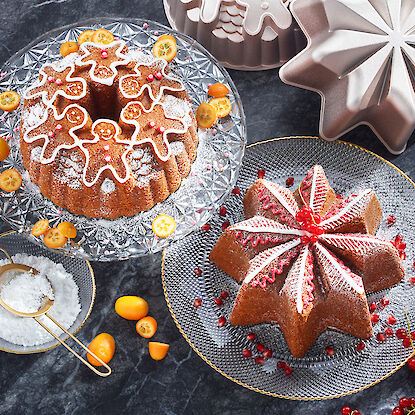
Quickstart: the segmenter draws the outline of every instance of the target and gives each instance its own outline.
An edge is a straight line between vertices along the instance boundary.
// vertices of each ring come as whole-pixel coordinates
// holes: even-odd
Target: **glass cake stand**
[[[355,145],[343,142],[330,143],[311,137],[292,137],[284,139],[276,139],[248,146],[237,185],[241,191],[240,195],[231,195],[225,204],[227,212],[226,218],[215,214],[209,231],[199,231],[164,251],[162,277],[166,300],[171,313],[180,331],[198,355],[221,374],[241,385],[256,391],[276,397],[303,400],[329,399],[360,391],[380,381],[398,370],[409,358],[413,350],[402,346],[402,341],[395,336],[388,337],[384,343],[377,342],[376,335],[386,329],[388,315],[392,314],[398,320],[391,328],[407,328],[406,311],[409,317],[409,324],[415,331],[415,284],[410,284],[409,278],[414,276],[415,218],[413,214],[413,201],[415,197],[415,183],[390,163],[374,154]],[[354,193],[359,189],[370,188],[375,190],[383,209],[383,216],[378,235],[391,240],[399,233],[407,245],[405,265],[406,277],[402,282],[391,288],[378,293],[368,295],[368,302],[378,302],[385,297],[391,301],[386,307],[377,310],[381,320],[374,326],[374,336],[366,342],[363,351],[356,350],[359,339],[329,329],[321,335],[304,358],[296,359],[291,356],[281,331],[276,324],[262,324],[248,327],[232,326],[228,323],[223,327],[218,328],[218,318],[223,315],[228,320],[239,287],[238,283],[211,263],[207,257],[222,232],[222,225],[227,219],[231,224],[243,220],[243,195],[256,179],[258,170],[265,169],[265,177],[284,186],[287,177],[294,177],[295,181],[291,189],[295,190],[307,172],[315,164],[321,164],[334,190],[343,195]],[[251,332],[257,333],[257,340],[273,351],[273,358],[266,359],[263,365],[256,364],[253,358],[243,358],[242,349],[249,348],[256,357],[255,343],[248,341],[247,334]],[[223,290],[229,291],[230,296],[220,308],[213,302]],[[275,364],[282,360],[294,369],[289,377]],[[396,223],[389,227],[386,220],[389,215],[396,216]],[[336,354],[329,356],[325,351],[325,346],[333,346]],[[192,302],[197,298],[202,299],[202,305],[196,309]],[[200,268],[201,276],[195,275],[194,268]]]
[[[25,89],[37,79],[40,67],[45,63],[60,59],[59,48],[64,41],[76,40],[81,32],[88,29],[105,28],[111,31],[115,37],[124,40],[129,48],[140,48],[151,53],[152,46],[159,36],[168,33],[176,38],[178,46],[177,56],[170,65],[173,72],[181,78],[188,92],[194,110],[207,99],[208,84],[218,82],[228,85],[230,90],[229,97],[232,103],[231,115],[217,123],[213,129],[199,131],[199,143],[197,160],[193,163],[191,173],[176,192],[150,210],[128,218],[124,217],[115,220],[93,219],[73,214],[57,206],[41,195],[37,186],[30,182],[28,174],[24,169],[19,148],[19,128],[21,108],[11,113],[0,113],[0,135],[9,139],[11,154],[2,164],[3,168],[15,168],[23,174],[23,185],[18,191],[10,193],[1,192],[0,203],[1,218],[32,241],[43,246],[42,240],[30,235],[31,226],[40,218],[47,218],[53,226],[61,221],[70,221],[76,226],[79,236],[75,243],[68,244],[60,250],[67,254],[84,259],[106,261],[117,260],[154,253],[166,247],[173,241],[181,239],[208,221],[213,213],[223,202],[235,184],[244,154],[246,139],[245,117],[239,95],[230,77],[220,64],[201,46],[190,38],[155,22],[129,18],[123,19],[100,18],[85,21],[51,31],[40,37],[12,57],[0,71],[0,91],[13,89],[21,96]],[[168,214],[176,220],[176,230],[171,237],[163,239],[155,237],[151,227],[154,218],[161,214]]]

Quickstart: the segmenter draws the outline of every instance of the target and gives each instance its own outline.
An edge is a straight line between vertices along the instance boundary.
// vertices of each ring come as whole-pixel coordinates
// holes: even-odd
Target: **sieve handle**
[[[38,324],[39,324],[61,344],[76,357],[91,370],[98,375],[102,377],[106,377],[110,375],[112,371],[110,367],[97,356],[92,352],[79,340],[69,332],[59,323],[52,317],[47,313],[44,314],[63,331],[75,341],[80,346],[88,353],[101,363],[107,370],[106,372],[102,372],[98,370],[82,357],[61,339],[53,332],[41,321],[37,317],[33,317]]]

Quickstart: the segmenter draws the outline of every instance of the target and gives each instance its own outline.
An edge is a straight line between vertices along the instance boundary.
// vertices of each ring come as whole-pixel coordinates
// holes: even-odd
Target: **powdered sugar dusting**
[[[111,194],[115,189],[115,185],[114,181],[108,178],[105,178],[101,186],[101,191],[105,194]]]
[[[22,117],[23,123],[23,129],[34,127],[40,125],[44,120],[45,115],[47,111],[46,107],[41,103],[36,103],[27,109],[23,111]]]

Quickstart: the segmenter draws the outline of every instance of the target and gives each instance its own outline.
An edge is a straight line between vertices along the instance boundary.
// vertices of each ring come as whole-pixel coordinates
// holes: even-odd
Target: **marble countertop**
[[[178,331],[168,311],[163,294],[160,276],[160,256],[114,263],[93,263],[97,284],[97,298],[91,315],[78,337],[87,344],[96,334],[104,331],[113,334],[116,339],[117,349],[111,365],[115,371],[110,378],[102,379],[96,377],[61,347],[39,355],[19,356],[0,352],[0,414],[170,414],[278,414],[340,414],[342,406],[348,405],[359,410],[362,415],[389,415],[400,397],[415,394],[415,373],[405,367],[384,381],[369,389],[349,397],[323,402],[292,402],[261,395],[237,385],[214,371],[196,355]],[[2,0],[0,10],[0,62],[6,61],[11,55],[48,30],[91,17],[102,16],[118,16],[151,19],[167,25],[161,0]],[[277,70],[262,72],[247,72],[229,71],[241,95],[247,118],[249,142],[290,135],[318,135],[320,97],[316,94],[284,85],[279,79]],[[160,362],[155,362],[148,356],[147,343],[135,335],[134,324],[118,317],[113,310],[115,299],[124,294],[137,294],[148,300],[152,314],[160,322],[156,341],[168,341],[171,346],[167,358]],[[361,145],[393,162],[415,180],[415,153],[414,136],[410,141],[407,151],[399,156],[391,156],[367,127],[361,127],[348,134],[344,139]],[[0,231],[8,230],[9,226],[3,223],[0,227]]]

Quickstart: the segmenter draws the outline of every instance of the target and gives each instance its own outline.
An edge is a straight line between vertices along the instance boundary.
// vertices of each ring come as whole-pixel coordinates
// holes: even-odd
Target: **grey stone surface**
[[[199,415],[210,414],[340,414],[342,406],[347,405],[360,410],[363,415],[389,415],[400,397],[415,395],[415,373],[404,367],[391,377],[370,389],[348,397],[324,402],[295,402],[276,399],[247,390],[228,380],[206,365],[193,351],[179,332],[170,316],[164,299],[159,270],[160,256],[152,258],[130,260],[125,262],[93,265],[97,282],[97,298],[90,318],[80,333],[81,340],[87,342],[100,332],[109,332],[116,338],[117,350],[111,365],[115,371],[109,379],[99,379],[76,361],[62,347],[40,355],[18,356],[0,352],[0,414],[195,414]],[[155,20],[167,25],[161,0],[2,0],[0,4],[0,62],[7,60],[11,55],[48,30],[91,17],[102,16],[136,17]],[[248,122],[249,142],[290,135],[317,135],[318,129],[320,100],[317,94],[286,86],[279,81],[277,70],[262,72],[230,72],[241,94]],[[147,299],[151,308],[151,314],[159,321],[159,330],[154,340],[170,342],[171,347],[167,358],[160,362],[152,361],[147,352],[147,342],[135,335],[134,323],[119,318],[113,310],[115,298],[127,294],[137,294]],[[392,161],[411,177],[415,179],[415,146],[413,137],[405,154],[393,157],[386,151],[369,129],[362,127],[348,134],[344,139],[359,144]],[[1,232],[10,228],[2,223]]]

